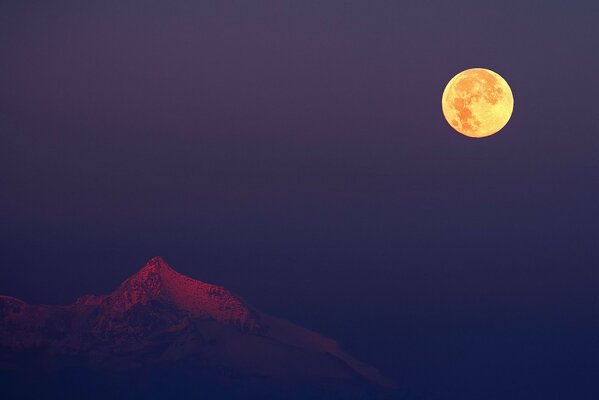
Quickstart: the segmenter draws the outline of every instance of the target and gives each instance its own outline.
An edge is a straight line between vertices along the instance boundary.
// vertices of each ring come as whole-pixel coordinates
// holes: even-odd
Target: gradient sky
[[[83,293],[106,293],[155,255],[161,255],[183,274],[228,287],[265,312],[281,316],[337,339],[349,352],[376,366],[412,392],[443,399],[595,399],[599,397],[599,125],[599,1],[292,1],[250,2],[162,0],[48,1],[2,0],[0,8],[0,292],[34,302],[66,304]],[[460,136],[445,123],[440,106],[441,93],[452,75],[471,67],[488,67],[505,77],[514,92],[515,108],[511,121],[499,134],[479,141]]]

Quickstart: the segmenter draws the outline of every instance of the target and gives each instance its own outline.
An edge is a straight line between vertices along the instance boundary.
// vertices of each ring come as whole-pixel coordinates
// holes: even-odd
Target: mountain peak
[[[109,308],[116,313],[122,313],[137,305],[145,305],[153,301],[158,301],[171,304],[181,311],[195,317],[204,317],[213,319],[221,323],[246,331],[257,331],[263,328],[259,315],[255,312],[240,298],[223,287],[210,284],[190,278],[177,272],[162,258],[158,256],[152,258],[136,273],[125,281],[112,293],[104,296],[88,296],[78,299],[78,304],[94,304]]]
[[[227,289],[192,279],[173,270],[164,259],[155,256],[111,293],[103,296],[85,295],[74,304],[66,306],[29,305],[13,298],[0,296],[0,364],[32,356],[31,362],[45,366],[53,364],[57,368],[73,364],[120,370],[150,365],[174,367],[181,359],[186,370],[190,364],[196,367],[199,375],[211,382],[227,377],[250,377],[251,386],[259,382],[253,379],[259,376],[276,382],[280,378],[321,385],[324,380],[344,380],[361,383],[362,378],[381,386],[387,386],[387,382],[372,368],[354,359],[340,349],[334,341],[291,323],[256,311]],[[16,361],[15,368],[22,364]]]
[[[152,297],[158,297],[163,294],[163,290],[167,281],[175,281],[188,278],[173,269],[161,256],[155,256],[148,261],[141,269],[122,283],[117,290],[136,291],[142,291]]]
[[[174,271],[172,267],[168,264],[166,260],[160,256],[155,256],[150,259],[142,268],[142,270],[147,269],[154,269],[158,271],[165,269]]]

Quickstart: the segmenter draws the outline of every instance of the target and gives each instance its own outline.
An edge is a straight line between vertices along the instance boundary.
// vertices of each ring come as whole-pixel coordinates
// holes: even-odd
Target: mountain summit
[[[19,374],[25,371],[51,371],[59,375],[74,368],[86,372],[89,380],[114,380],[116,376],[137,376],[119,381],[126,387],[132,382],[146,380],[138,375],[163,377],[167,370],[175,376],[174,381],[185,380],[186,393],[205,393],[204,389],[211,387],[216,398],[221,395],[227,398],[263,398],[264,393],[280,393],[276,396],[287,396],[286,392],[335,393],[343,398],[362,398],[348,395],[362,393],[367,398],[392,385],[373,368],[356,360],[345,352],[332,340],[287,321],[273,317],[252,308],[243,299],[224,288],[189,278],[177,272],[162,258],[154,257],[136,273],[122,283],[111,293],[103,296],[87,295],[81,297],[71,306],[30,305],[18,299],[0,296],[0,370]],[[120,387],[111,382],[106,388]],[[128,388],[128,396],[137,396]],[[23,393],[14,393],[20,397],[27,398]]]
[[[113,293],[105,296],[85,296],[77,300],[76,304],[93,305],[98,305],[113,312],[125,312],[137,305],[146,305],[153,301],[159,301],[171,304],[194,317],[208,317],[225,325],[231,326],[247,332],[259,332],[261,328],[259,318],[241,299],[224,288],[192,279],[177,272],[161,257],[154,257],[148,261],[146,265],[135,274],[122,283]]]

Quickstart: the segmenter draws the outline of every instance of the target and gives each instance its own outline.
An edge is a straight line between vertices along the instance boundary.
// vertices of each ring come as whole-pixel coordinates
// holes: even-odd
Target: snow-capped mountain
[[[392,385],[373,368],[356,360],[345,352],[332,340],[287,321],[270,316],[252,308],[243,299],[224,288],[192,279],[176,272],[161,257],[155,257],[111,293],[103,296],[85,295],[69,306],[30,305],[13,297],[0,297],[0,371],[11,372],[33,371],[57,374],[61,371],[79,369],[86,372],[87,379],[116,372],[137,376],[150,367],[152,376],[161,371],[185,370],[180,376],[191,375],[198,385],[187,382],[189,394],[208,383],[219,388],[215,393],[229,393],[232,386],[237,390],[235,397],[264,396],[264,390],[299,393],[295,388],[300,387],[311,393],[342,393],[340,398],[364,395],[368,397]]]

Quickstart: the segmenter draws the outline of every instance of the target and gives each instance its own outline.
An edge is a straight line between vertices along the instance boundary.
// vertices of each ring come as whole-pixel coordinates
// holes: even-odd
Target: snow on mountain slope
[[[79,298],[74,304],[66,306],[31,305],[11,297],[0,297],[0,367],[15,368],[19,365],[36,363],[51,366],[66,362],[97,368],[120,369],[170,362],[189,362],[199,370],[221,369],[251,376],[277,377],[291,380],[320,379],[363,380],[378,387],[393,386],[373,368],[356,360],[344,351],[332,340],[287,321],[270,316],[254,309],[241,298],[224,288],[192,279],[176,272],[161,257],[154,257],[147,264],[110,294],[101,296],[87,295]],[[22,354],[35,354],[34,361],[24,361]]]

